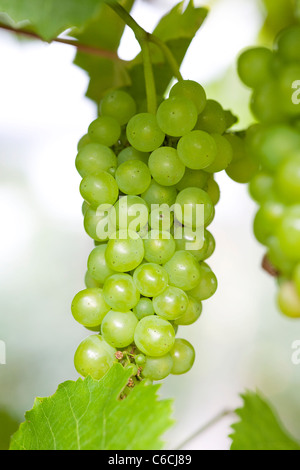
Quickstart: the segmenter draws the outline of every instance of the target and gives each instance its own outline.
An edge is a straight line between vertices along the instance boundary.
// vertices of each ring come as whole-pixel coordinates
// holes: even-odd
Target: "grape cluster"
[[[201,315],[203,301],[211,297],[217,289],[217,279],[205,261],[214,253],[215,240],[207,228],[213,220],[220,192],[213,174],[225,169],[233,159],[231,142],[222,134],[235,122],[232,114],[215,101],[207,100],[205,92],[201,85],[193,81],[183,80],[174,85],[168,98],[160,104],[156,115],[145,112],[137,113],[137,106],[133,98],[124,90],[112,90],[105,95],[100,104],[100,116],[89,125],[88,133],[79,141],[76,167],[82,178],[80,189],[83,200],[84,228],[96,245],[89,257],[86,278],[86,289],[76,295],[72,304],[72,314],[77,321],[95,333],[84,340],[75,353],[75,367],[80,374],[100,379],[117,360],[132,372],[129,387],[141,381],[161,380],[171,374],[182,374],[190,371],[195,359],[194,347],[187,341],[176,337],[178,326],[193,324]],[[139,207],[138,223],[133,230],[130,225],[136,220],[135,207]],[[203,233],[200,243],[195,234],[202,223]],[[199,205],[203,209],[201,221],[196,217]],[[175,236],[177,227],[181,228],[182,237]],[[108,210],[98,210],[104,204]],[[105,225],[107,231],[98,230]],[[110,226],[113,213],[116,217]]]
[[[283,30],[276,39],[273,50],[258,47],[247,50],[240,56],[238,63],[238,71],[243,83],[253,90],[251,108],[259,123],[250,127],[244,137],[244,146],[258,167],[255,175],[248,171],[247,164],[243,169],[246,180],[250,180],[250,194],[260,206],[255,218],[254,225],[255,237],[268,249],[264,264],[267,270],[277,276],[279,284],[278,303],[282,312],[289,317],[300,318],[300,26],[293,26]]]

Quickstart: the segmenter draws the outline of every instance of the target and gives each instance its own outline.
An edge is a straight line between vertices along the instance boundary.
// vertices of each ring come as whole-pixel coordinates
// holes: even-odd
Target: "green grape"
[[[99,288],[103,287],[102,283],[99,282],[94,279],[89,272],[90,271],[87,271],[85,277],[85,285],[87,289],[92,288]]]
[[[210,134],[222,134],[226,131],[227,127],[226,115],[222,107],[219,103],[214,100],[207,100],[206,105],[203,111],[199,116],[196,126],[196,129],[206,132]]]
[[[217,205],[220,199],[220,190],[219,186],[212,176],[208,181],[207,183],[206,190],[207,193],[211,199],[214,205]]]
[[[107,93],[103,98],[100,103],[100,112],[102,116],[109,116],[117,120],[121,126],[125,125],[135,114],[137,109],[136,104],[133,98],[127,93],[121,90],[112,90]]]
[[[279,77],[279,90],[281,94],[281,102],[284,112],[291,116],[299,116],[300,112],[300,106],[296,104],[294,99],[292,99],[291,95],[294,88],[294,83],[298,83],[300,75],[300,63],[295,63],[297,64],[292,63],[291,65],[285,66],[280,70]],[[295,92],[298,98],[298,91]]]
[[[123,312],[111,310],[105,317],[102,322],[101,329],[102,335],[106,342],[112,346],[116,348],[123,348],[129,346],[133,342],[134,338],[134,334],[138,321],[136,317],[132,311]]]
[[[202,189],[206,186],[209,176],[205,171],[201,170],[193,170],[189,168],[186,168],[184,176],[182,178],[176,186],[176,188],[180,191],[192,187],[196,187]]]
[[[145,200],[149,207],[156,204],[160,205],[165,204],[172,206],[175,202],[177,195],[177,191],[175,187],[168,187],[160,185],[156,182],[153,179],[148,189],[140,196]]]
[[[187,340],[183,339],[176,339],[173,349],[170,352],[173,362],[173,366],[171,372],[171,374],[175,375],[179,375],[187,373],[192,367],[194,363],[195,359],[195,351],[193,347]]]
[[[260,203],[264,202],[269,198],[272,193],[274,184],[274,179],[269,173],[264,171],[261,171],[255,175],[250,182],[249,187],[249,191],[252,198],[256,201]]]
[[[109,237],[116,229],[110,216],[112,206],[108,206],[107,211],[102,210],[98,209],[88,208],[84,216],[84,226],[85,230],[90,237],[97,242],[101,242],[106,241]]]
[[[212,221],[214,217],[215,212],[213,203],[211,199],[207,193],[203,190],[199,188],[192,188],[194,187],[185,189],[178,194],[176,201],[175,212],[175,216],[178,221],[184,225],[190,227],[194,228],[204,226],[202,225],[208,226]],[[204,220],[198,216],[198,211],[199,205],[204,205]]]
[[[83,135],[79,141],[77,146],[77,150],[79,151],[86,145],[91,143],[92,142],[90,136],[88,134],[84,134],[86,135]]]
[[[197,113],[200,114],[204,110],[206,103],[206,94],[204,88],[198,83],[194,81],[190,80],[181,80],[173,86],[170,92],[170,97],[176,97],[178,96],[183,97],[193,102],[197,109]]]
[[[131,376],[136,376],[138,372],[138,368],[135,364],[131,363],[132,364],[129,364],[125,366],[125,370],[130,372]]]
[[[168,274],[164,268],[157,264],[151,263],[145,263],[138,267],[134,272],[133,279],[136,287],[140,293],[142,295],[146,297],[153,297],[158,295],[162,293],[166,288],[168,284]]]
[[[300,134],[296,130],[284,125],[280,125],[278,126],[273,126],[266,129],[262,129],[253,150],[255,151],[264,169],[272,173],[276,171],[279,166],[287,156],[292,155],[299,150],[300,144]]]
[[[202,261],[206,259],[212,255],[214,251],[215,247],[215,241],[213,237],[209,231],[205,230],[204,233],[204,237],[200,237],[199,234],[192,229],[187,227],[185,227],[181,237],[175,240],[176,248],[178,250],[184,250],[190,253],[195,257],[197,261]]]
[[[300,61],[300,26],[294,26],[286,29],[281,32],[277,39],[277,45],[278,53],[283,60],[290,62],[295,62]]]
[[[139,321],[140,320],[147,316],[154,315],[154,310],[153,303],[151,299],[142,297],[139,301],[137,305],[133,308],[133,311]]]
[[[169,277],[169,281],[170,285],[177,287],[183,290],[191,290],[199,284],[200,280],[200,266],[195,257],[190,253],[186,251],[177,251],[173,256],[164,266],[164,267],[167,272]]]
[[[255,159],[249,154],[247,153],[246,146],[244,140],[237,136],[232,134],[225,135],[225,137],[232,147],[233,151],[233,160],[226,169],[226,172],[230,178],[239,183],[246,183],[250,181],[257,172],[259,168],[259,166]]]
[[[83,201],[82,208],[82,214],[84,217],[86,213],[90,207],[89,204],[85,201]]]
[[[170,354],[165,355],[160,357],[147,357],[145,364],[143,367],[142,374],[143,377],[156,381],[161,380],[165,378],[170,374],[173,364],[172,358]]]
[[[148,222],[149,210],[147,205],[143,199],[137,196],[125,196],[120,198],[115,205],[116,224],[117,228],[124,229],[128,229],[139,232],[142,228],[146,226]]]
[[[89,256],[87,265],[88,267],[88,271],[92,278],[101,284],[104,284],[105,280],[111,275],[115,274],[115,271],[111,269],[108,265],[106,261],[105,254],[107,248],[107,244],[102,244],[104,245],[100,245],[93,249]]]
[[[110,148],[100,144],[95,143],[91,143],[84,146],[78,153],[76,160],[76,168],[78,172],[83,178],[88,175],[96,175],[100,171],[105,171],[109,173],[114,174],[115,170],[117,166],[117,159],[115,154]]]
[[[121,151],[118,155],[117,159],[118,165],[119,166],[127,161],[133,160],[137,160],[141,161],[146,164],[148,163],[149,153],[143,152],[141,152],[130,146],[131,147],[127,147]]]
[[[152,208],[151,212],[149,216],[149,224],[152,230],[163,231],[169,231],[172,226],[173,226],[174,220],[174,214],[170,207],[168,205],[164,204],[165,205],[162,205],[157,208]]]
[[[117,169],[115,176],[118,186],[123,193],[130,195],[138,195],[146,191],[150,185],[151,181],[151,175],[149,169],[146,164],[141,161],[137,160],[129,160],[129,161],[122,163]]]
[[[271,81],[262,85],[255,90],[252,96],[251,105],[251,109],[255,117],[259,120],[264,123],[277,123],[281,121],[283,117],[282,113],[281,104],[280,100],[278,100],[278,85],[276,81]]]
[[[173,286],[170,286],[165,289],[163,293],[153,298],[153,302],[154,310],[156,314],[165,319],[170,321],[175,320],[185,313],[188,306],[188,297],[186,293],[181,289]]]
[[[125,274],[115,274],[106,279],[103,288],[103,295],[106,302],[110,307],[112,309],[122,311],[126,311],[130,310],[137,305],[140,299],[140,295],[133,280],[132,276]]]
[[[300,318],[300,297],[297,292],[295,286],[292,282],[285,282],[280,286],[277,299],[279,307],[283,314],[290,318],[296,318],[296,319]]]
[[[293,280],[298,294],[300,297],[300,264],[298,264],[295,269],[293,275]]]
[[[160,128],[165,134],[175,137],[180,137],[190,132],[196,125],[198,114],[195,104],[190,99],[177,95],[162,102],[159,107],[157,113],[157,121]]]
[[[213,163],[217,155],[217,146],[215,141],[212,136],[205,132],[201,130],[195,130],[183,136],[180,140],[177,148],[179,157],[186,167],[190,168],[195,170],[204,169]]]
[[[300,201],[300,154],[299,154],[283,161],[279,167],[276,174],[275,179],[275,188],[282,198],[282,199],[288,203],[296,203]]]
[[[129,142],[131,146],[138,150],[142,152],[151,152],[161,146],[165,138],[165,134],[161,130],[159,127],[155,116],[149,113],[140,113],[131,118],[127,126],[127,137]]]
[[[175,325],[190,325],[196,322],[199,318],[202,312],[202,303],[190,296],[188,296],[188,300],[189,300],[188,306],[184,314],[179,317],[179,318],[175,320]]]
[[[142,239],[135,233],[131,231],[121,230],[116,233],[116,238],[109,240],[105,254],[106,262],[110,268],[118,272],[128,272],[140,265],[144,257],[144,247]]]
[[[286,209],[278,225],[277,231],[277,235],[279,240],[280,246],[284,254],[291,260],[296,261],[300,261],[300,222],[299,224],[300,216],[300,205],[296,205],[290,207]]]
[[[175,334],[173,326],[167,321],[159,316],[154,315],[152,316],[148,316],[140,320],[135,330],[134,337],[135,344],[142,353],[148,356],[155,357],[165,356],[173,347],[175,340]]]
[[[83,178],[80,187],[80,192],[82,196],[93,208],[97,208],[99,206],[103,204],[114,204],[118,198],[119,192],[118,186],[114,178],[108,173],[103,171],[99,171],[97,175],[89,175]]]
[[[200,278],[201,279],[198,285],[193,289],[188,292],[188,294],[196,299],[196,300],[201,301],[205,300],[213,296],[217,289],[218,283],[217,285],[217,280],[215,275],[210,268],[206,263],[200,263],[200,269],[201,273]]]
[[[233,149],[229,141],[224,137],[218,134],[212,134],[212,136],[215,141],[217,148],[217,155],[213,163],[206,167],[204,171],[211,173],[219,172],[227,168],[232,161],[233,157]]]
[[[146,360],[146,356],[142,354],[138,354],[135,358],[135,360],[136,364],[140,366],[145,364]]]
[[[92,141],[110,147],[117,143],[121,135],[121,129],[120,125],[117,120],[111,117],[104,116],[99,117],[91,123],[88,129],[88,134]]]
[[[78,293],[74,298],[72,302],[71,308],[72,314],[75,320],[81,324],[87,327],[96,327],[101,324],[104,317],[108,312],[110,310],[110,306],[106,303],[104,293],[102,289],[98,288],[89,288],[91,289],[86,289]]]
[[[295,266],[295,262],[293,262],[287,258],[284,252],[282,251],[279,240],[277,236],[269,236],[266,242],[266,246],[268,247],[268,251],[267,255],[269,260],[274,267],[281,273],[286,275],[290,277],[291,274]]]
[[[164,186],[173,186],[177,184],[182,178],[185,172],[185,167],[179,158],[177,152],[174,148],[170,147],[162,147],[155,150],[150,156],[148,164],[152,176],[156,182]]]
[[[241,79],[245,85],[253,89],[261,85],[270,80],[271,76],[271,68],[273,56],[272,51],[266,48],[262,47],[257,47],[246,50],[240,56],[238,60],[238,72]]]
[[[82,341],[76,351],[74,360],[75,368],[79,374],[85,377],[89,375],[96,380],[100,380],[113,365],[116,360],[115,357],[116,350],[112,347],[99,335],[91,335]]]
[[[176,244],[174,238],[170,233],[165,231],[151,230],[147,236],[144,240],[145,260],[151,263],[164,264],[172,257],[175,252],[176,248]]]

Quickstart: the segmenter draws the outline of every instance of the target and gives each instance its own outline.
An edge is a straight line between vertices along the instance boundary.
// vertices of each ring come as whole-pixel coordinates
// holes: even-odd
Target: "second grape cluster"
[[[84,228],[96,245],[89,257],[85,289],[76,295],[72,304],[72,314],[77,321],[95,333],[82,341],[75,354],[75,367],[80,374],[100,379],[117,360],[132,372],[129,387],[143,380],[160,380],[171,374],[182,374],[190,371],[195,359],[195,350],[187,340],[175,337],[179,326],[193,324],[201,315],[203,301],[211,297],[217,289],[217,278],[205,262],[215,250],[214,238],[207,228],[213,220],[220,193],[213,174],[226,169],[233,159],[233,149],[226,131],[234,122],[233,116],[214,100],[207,100],[203,87],[194,81],[182,80],[171,89],[170,96],[159,105],[156,115],[146,112],[137,112],[137,105],[133,97],[123,90],[112,90],[106,94],[100,104],[100,116],[89,125],[88,133],[79,141],[76,167],[82,178],[80,189],[83,198]],[[198,218],[197,206],[204,208],[202,218]],[[138,224],[131,230],[131,225],[137,218],[136,207],[139,213]],[[177,227],[181,228],[182,237],[176,235]],[[202,233],[201,241],[196,233]]]

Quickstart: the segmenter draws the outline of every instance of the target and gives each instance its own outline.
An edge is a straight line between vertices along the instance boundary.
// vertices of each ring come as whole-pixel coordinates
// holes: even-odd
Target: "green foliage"
[[[195,8],[193,0],[191,0],[186,8],[184,8],[184,2],[179,3],[166,15],[161,20],[153,33],[165,42],[173,54],[179,66],[181,64],[193,38],[203,23],[207,15],[207,10],[204,8]],[[163,96],[172,78],[172,72],[161,51],[157,46],[151,44],[151,59],[154,66],[154,74],[157,87],[157,95]],[[142,101],[145,97],[145,90],[143,66],[141,53],[129,65],[129,72],[132,84],[130,91],[137,101]]]
[[[11,450],[139,450],[158,449],[162,448],[161,436],[172,424],[171,418],[172,402],[168,400],[157,400],[157,393],[159,386],[141,384],[133,389],[122,402],[119,398],[131,374],[120,365],[116,363],[100,381],[96,381],[89,377],[84,380],[80,379],[75,382],[69,381],[60,385],[56,393],[52,397],[36,399],[32,410],[26,413],[26,419],[12,439]]]
[[[236,414],[240,417],[240,421],[232,426],[234,433],[230,435],[232,442],[231,450],[300,450],[300,445],[293,440],[287,433],[282,426],[276,415],[268,403],[258,394],[252,392],[248,392],[242,396],[244,403],[243,408],[236,410]]]
[[[52,40],[68,28],[81,27],[87,21],[96,15],[105,0],[86,0],[82,1],[66,0],[32,0],[28,1],[16,0],[0,0],[0,13],[4,12],[16,23],[21,23],[21,26],[28,26],[33,31],[39,35],[44,39],[48,41]]]
[[[99,102],[105,91],[110,88],[118,88],[126,86],[130,84],[130,79],[124,62],[117,59],[111,59],[84,53],[79,51],[76,56],[74,63],[83,69],[89,74],[90,80],[87,92],[87,96],[93,100]],[[116,53],[118,49],[125,27],[124,21],[118,17],[114,11],[106,5],[102,5],[97,15],[86,23],[85,27],[78,32],[71,34],[75,37],[83,44],[108,50]],[[120,0],[119,3],[129,12],[134,4],[134,0]]]
[[[8,450],[9,446],[10,439],[13,433],[17,430],[19,423],[5,410],[0,410],[0,450]]]
[[[130,88],[129,92],[134,96],[137,101],[141,102],[146,98],[142,57],[140,53],[134,60],[127,63],[121,60],[104,58],[78,52],[75,60],[75,64],[87,71],[90,79],[87,96],[98,103],[106,90],[110,88]],[[166,42],[180,65],[192,40],[206,17],[208,10],[201,8],[195,8],[192,0],[185,10],[183,2],[174,7],[159,23],[155,30],[154,34]],[[86,24],[83,30],[78,33],[73,34],[81,43],[96,46],[103,49],[107,49],[113,52],[117,52],[125,26],[124,22],[108,6],[103,6],[98,15]],[[158,95],[163,95],[172,77],[172,73],[160,49],[155,45],[151,44],[151,58],[154,65],[154,72]],[[119,3],[129,11],[135,0],[120,0]]]

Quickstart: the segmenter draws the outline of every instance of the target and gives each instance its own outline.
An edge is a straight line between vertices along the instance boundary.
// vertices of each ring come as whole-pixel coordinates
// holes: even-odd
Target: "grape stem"
[[[154,35],[149,33],[142,28],[120,4],[114,2],[108,4],[124,21],[132,30],[134,32],[135,36],[141,47],[143,58],[145,79],[147,99],[148,109],[149,112],[155,114],[157,107],[156,89],[149,44],[150,43],[156,44],[160,48],[172,71],[174,77],[182,81],[182,76],[180,72],[179,67],[175,58],[168,46],[159,38]]]
[[[202,434],[210,428],[215,425],[224,418],[228,416],[234,416],[235,412],[232,410],[224,410],[203,426],[185,440],[178,446],[173,450],[181,450],[192,441],[197,437]]]

